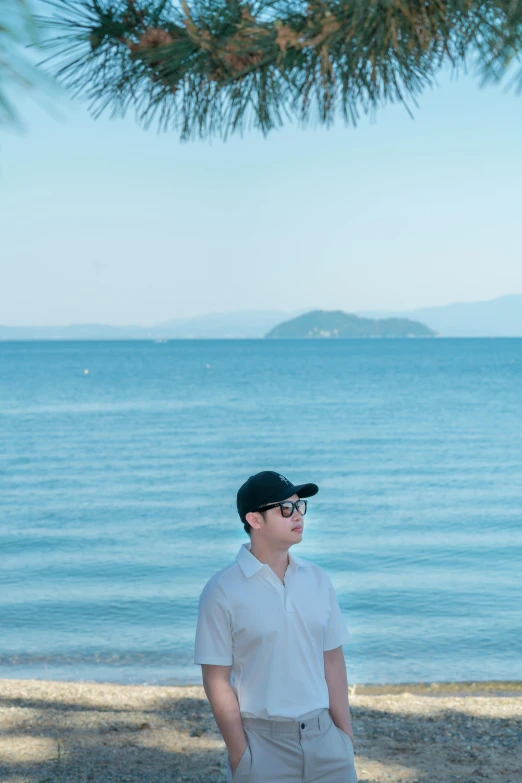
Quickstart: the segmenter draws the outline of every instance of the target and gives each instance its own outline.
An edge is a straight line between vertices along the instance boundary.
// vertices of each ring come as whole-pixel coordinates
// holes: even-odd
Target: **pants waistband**
[[[313,713],[304,716],[286,720],[274,720],[258,718],[243,717],[242,722],[244,727],[268,734],[292,734],[296,736],[300,736],[310,730],[326,728],[331,720],[331,717],[328,708],[323,708]]]

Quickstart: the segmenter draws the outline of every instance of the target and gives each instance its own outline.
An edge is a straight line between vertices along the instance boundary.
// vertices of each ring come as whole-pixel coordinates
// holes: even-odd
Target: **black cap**
[[[237,495],[237,509],[243,523],[247,513],[253,511],[264,505],[285,500],[294,494],[304,498],[315,495],[319,490],[318,486],[314,483],[294,485],[285,477],[274,471],[263,471],[249,477],[239,489]]]

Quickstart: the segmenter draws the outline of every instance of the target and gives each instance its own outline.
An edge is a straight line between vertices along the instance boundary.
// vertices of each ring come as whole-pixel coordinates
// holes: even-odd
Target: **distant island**
[[[396,338],[435,337],[436,333],[422,323],[405,318],[391,318],[377,319],[365,318],[339,311],[316,310],[282,322],[266,333],[265,338],[278,339],[328,338],[332,339],[361,338]]]

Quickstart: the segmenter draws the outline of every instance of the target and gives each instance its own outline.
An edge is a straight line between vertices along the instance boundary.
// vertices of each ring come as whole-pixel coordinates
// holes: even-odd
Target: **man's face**
[[[290,517],[283,517],[280,506],[276,506],[263,512],[262,516],[260,512],[254,513],[252,512],[247,515],[247,520],[256,531],[252,535],[259,535],[264,539],[269,539],[283,541],[289,544],[299,542],[302,537],[302,533],[304,525],[302,516],[295,507]],[[297,493],[284,500],[295,501],[299,500]],[[263,515],[266,521],[262,520]]]

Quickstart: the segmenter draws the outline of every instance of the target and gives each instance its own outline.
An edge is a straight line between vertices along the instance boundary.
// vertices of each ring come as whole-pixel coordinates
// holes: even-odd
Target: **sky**
[[[267,136],[253,130],[227,140],[181,142],[176,133],[140,128],[131,112],[124,119],[92,118],[86,104],[57,91],[19,104],[26,130],[0,132],[0,325],[53,325],[74,323],[147,324],[206,313],[245,310],[301,311],[306,309],[401,310],[453,302],[483,300],[522,291],[522,269],[519,231],[522,178],[522,96],[497,85],[481,88],[476,77],[443,73],[436,88],[422,93],[412,119],[401,104],[386,106],[373,120],[363,117],[355,129],[339,122],[332,129],[285,127]]]

